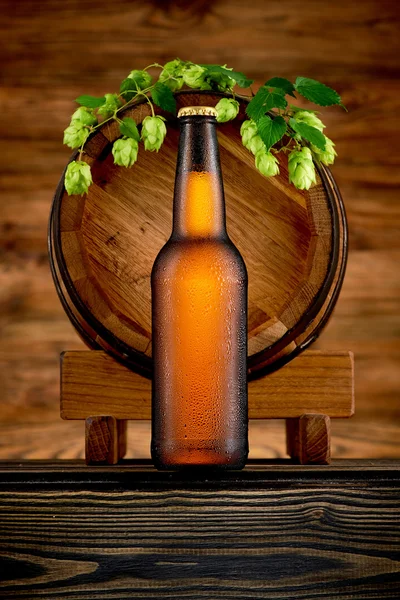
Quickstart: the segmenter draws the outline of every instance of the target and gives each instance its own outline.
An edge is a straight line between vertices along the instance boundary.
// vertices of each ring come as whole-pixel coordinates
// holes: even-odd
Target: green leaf
[[[212,75],[212,73],[216,73],[224,75],[231,78],[235,80],[235,81],[239,87],[244,88],[248,88],[254,81],[254,80],[247,78],[242,72],[234,71],[218,65],[214,65],[202,64],[200,66],[206,69],[208,75]]]
[[[321,106],[328,106],[341,104],[341,99],[339,94],[331,88],[315,80],[303,77],[297,77],[295,84],[296,91],[310,101]]]
[[[257,123],[258,132],[260,136],[266,147],[267,151],[277,142],[282,138],[286,131],[287,127],[286,121],[280,116],[278,116],[273,119],[267,115],[262,117]]]
[[[103,105],[106,101],[105,96],[101,97],[96,97],[88,95],[83,95],[78,97],[75,101],[82,106],[88,107],[91,108],[97,108]]]
[[[161,82],[157,82],[154,87],[152,91],[152,98],[154,103],[162,109],[168,112],[175,113],[176,111],[176,102],[173,93],[169,87]]]
[[[285,98],[285,91],[279,88],[269,88],[262,86],[248,105],[246,109],[247,115],[254,120],[257,121],[269,110],[274,107],[283,109],[287,107],[287,102]]]
[[[294,85],[287,79],[285,78],[276,77],[269,79],[264,85],[267,87],[273,87],[281,89],[285,91],[285,93],[293,97],[295,97],[294,91],[295,91]]]
[[[324,134],[314,127],[301,122],[297,122],[294,118],[291,118],[289,122],[290,125],[295,132],[321,150],[325,150],[325,138]]]
[[[140,135],[138,131],[136,123],[132,118],[128,117],[125,117],[119,127],[120,129],[121,134],[125,136],[133,139],[137,141],[139,141],[140,137]]]

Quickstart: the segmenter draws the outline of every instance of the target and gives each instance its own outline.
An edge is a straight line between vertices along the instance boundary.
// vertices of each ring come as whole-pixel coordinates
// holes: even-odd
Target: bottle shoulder
[[[158,272],[162,271],[165,276],[167,271],[170,275],[178,271],[185,272],[196,271],[199,267],[216,271],[223,271],[233,273],[238,279],[247,280],[247,270],[243,259],[239,251],[228,236],[221,239],[215,238],[183,239],[174,239],[172,236],[161,249],[158,254],[153,265],[152,276],[154,277]]]

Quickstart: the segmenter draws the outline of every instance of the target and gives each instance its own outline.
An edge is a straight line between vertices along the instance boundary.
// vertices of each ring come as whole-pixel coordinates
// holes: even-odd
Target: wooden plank
[[[153,600],[189,598],[270,599],[331,600],[397,599],[400,582],[400,541],[399,462],[383,463],[368,461],[338,463],[328,467],[304,467],[287,464],[271,467],[264,463],[251,464],[243,471],[193,476],[176,473],[159,473],[144,463],[129,463],[112,467],[90,467],[62,461],[54,464],[29,462],[0,465],[0,516],[2,576],[0,586],[0,598],[73,598],[77,600],[143,598]]]
[[[303,413],[320,412],[332,417],[350,417],[354,411],[353,370],[353,355],[348,352],[325,353],[318,351],[308,351],[281,369],[263,378],[249,383],[249,418],[256,419],[300,417]],[[63,352],[61,364],[61,415],[63,419],[84,419],[89,416],[110,414],[119,419],[151,419],[151,382],[126,368],[102,351]]]

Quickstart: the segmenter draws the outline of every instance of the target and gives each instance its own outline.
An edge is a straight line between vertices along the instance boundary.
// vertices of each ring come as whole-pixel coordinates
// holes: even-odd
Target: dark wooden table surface
[[[227,63],[261,82],[274,75],[315,77],[338,89],[349,112],[332,107],[323,111],[328,133],[335,141],[339,156],[333,169],[347,208],[350,230],[350,255],[344,286],[333,318],[316,346],[328,350],[351,350],[355,352],[357,413],[353,420],[333,423],[333,455],[337,457],[400,457],[399,389],[400,385],[400,148],[398,137],[400,118],[400,3],[396,0],[333,1],[293,0],[240,2],[236,0],[195,1],[81,0],[17,0],[0,0],[0,75],[1,79],[0,160],[0,457],[70,457],[83,456],[82,424],[60,423],[58,413],[59,383],[58,356],[62,350],[84,348],[65,316],[54,291],[47,260],[46,229],[52,194],[71,151],[62,144],[62,133],[74,108],[73,99],[83,93],[98,95],[115,90],[129,70],[178,56],[200,62]],[[252,424],[251,435],[252,456],[271,457],[284,454],[283,423]],[[149,426],[145,422],[131,427],[129,456],[148,456]]]
[[[267,461],[251,462],[243,472],[191,473],[156,472],[147,462],[126,461],[120,466],[90,468],[75,462],[0,463],[0,598],[79,600],[144,598],[155,600],[163,598],[215,598],[317,600],[399,599],[400,579],[400,463],[395,461],[336,461],[329,467],[298,467],[284,460],[277,465]]]

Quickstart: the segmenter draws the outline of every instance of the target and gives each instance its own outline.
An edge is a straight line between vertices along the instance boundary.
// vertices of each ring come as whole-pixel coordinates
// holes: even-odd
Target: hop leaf
[[[315,128],[322,132],[325,126],[320,119],[316,116],[315,112],[308,111],[304,110],[298,110],[295,114],[295,121],[303,123],[307,125]]]
[[[252,120],[258,121],[268,111],[272,108],[286,108],[287,104],[285,97],[285,91],[279,88],[262,86],[248,105],[246,109],[246,113]]]
[[[267,115],[260,119],[257,123],[257,128],[260,136],[265,145],[267,150],[268,150],[277,142],[282,138],[286,131],[287,127],[286,121],[281,116],[277,116],[273,119]]]
[[[234,119],[237,115],[239,111],[239,102],[235,101],[236,100],[226,98],[222,98],[217,104],[215,108],[216,108],[217,112],[217,121],[223,123],[221,122],[226,122]]]
[[[74,122],[78,122],[83,125],[90,126],[97,124],[97,119],[94,113],[93,109],[81,106],[74,112],[71,118],[71,126]]]
[[[86,107],[93,108],[97,108],[103,105],[105,101],[105,97],[96,97],[88,95],[82,95],[75,100],[78,104],[79,104]]]
[[[163,117],[157,116],[153,117],[149,116],[143,120],[141,137],[144,142],[145,150],[158,152],[164,140],[166,133],[166,128]]]
[[[325,136],[325,150],[321,151],[318,147],[311,144],[311,149],[315,157],[321,162],[326,165],[329,165],[334,163],[335,158],[337,154],[334,148],[335,145],[332,140]]]
[[[173,93],[169,87],[163,83],[157,82],[154,87],[152,91],[152,98],[155,104],[165,111],[170,112],[174,114],[176,111],[176,102]]]
[[[202,67],[193,63],[189,63],[186,67],[183,72],[183,80],[185,84],[189,87],[196,89],[200,89],[205,82],[205,78],[206,70]]]
[[[288,165],[289,173],[289,182],[294,184],[297,189],[309,189],[313,183],[316,183],[315,168],[312,159],[311,151],[308,147],[304,147],[299,151],[294,149],[289,155]]]
[[[165,64],[163,69],[159,77],[159,81],[165,84],[171,91],[175,91],[180,89],[184,82],[183,74],[185,69],[186,63],[178,59],[176,59]]]
[[[310,101],[321,106],[329,106],[339,104],[341,104],[341,99],[339,94],[331,88],[315,80],[303,77],[297,77],[295,84],[296,91]]]
[[[88,164],[83,161],[73,161],[68,164],[65,176],[64,184],[67,191],[68,195],[78,194],[81,195],[87,192],[89,187],[92,183],[92,177],[90,167]]]
[[[130,117],[125,117],[120,124],[119,128],[122,135],[126,137],[132,138],[138,142],[140,138],[140,135],[137,128],[136,122]]]
[[[294,90],[295,92],[295,88],[294,86],[290,81],[285,78],[278,77],[274,77],[274,78],[269,79],[264,85],[268,87],[272,87],[277,88],[284,90],[285,93],[292,96],[293,97],[295,97]]]
[[[85,142],[89,134],[89,130],[79,121],[73,121],[64,131],[63,143],[73,149],[78,148]]]
[[[266,150],[265,145],[258,133],[257,124],[252,120],[247,120],[243,122],[240,130],[243,145],[251,152],[256,155],[258,151],[262,149]]]
[[[308,125],[303,122],[298,122],[296,119],[292,118],[288,121],[293,130],[302,137],[316,146],[321,150],[325,150],[325,136],[319,130],[312,126]]]
[[[116,94],[105,94],[105,103],[98,109],[98,113],[107,118],[114,114],[117,109],[121,106],[121,102]]]
[[[271,152],[267,152],[265,148],[258,151],[255,156],[255,163],[257,170],[261,172],[264,176],[270,177],[279,174],[279,164],[277,159]]]
[[[132,138],[122,138],[115,141],[113,145],[112,152],[114,159],[114,163],[120,166],[130,167],[136,162],[138,153],[138,141]]]

